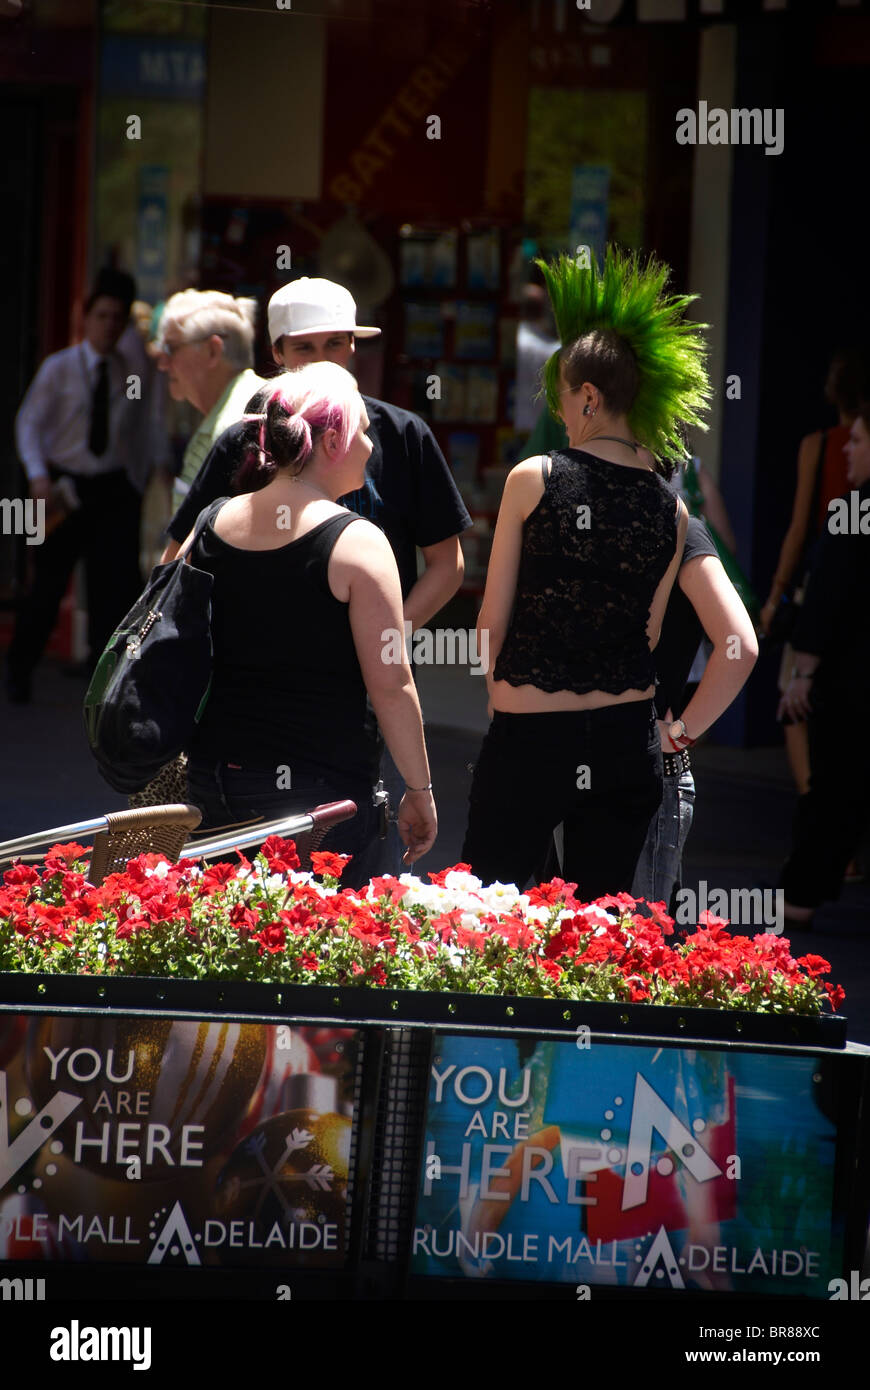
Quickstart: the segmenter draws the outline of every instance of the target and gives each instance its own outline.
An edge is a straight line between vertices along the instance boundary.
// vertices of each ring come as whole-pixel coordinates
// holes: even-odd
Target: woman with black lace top
[[[681,321],[687,298],[664,298],[667,269],[650,261],[645,268],[609,249],[602,274],[564,258],[554,266],[543,266],[564,345],[546,367],[547,400],[567,425],[569,449],[522,462],[509,474],[499,512],[478,628],[488,632],[491,667],[487,675],[492,720],[474,774],[463,858],[484,882],[513,882],[522,888],[542,859],[555,825],[564,822],[564,878],[576,881],[583,900],[630,889],[636,863],[661,797],[661,745],[654,706],[655,674],[652,656],[671,588],[680,565],[688,518],[685,506],[666,485],[667,463],[652,469],[637,452],[643,446],[658,455],[681,452],[676,422],[696,423],[708,391],[698,326]],[[675,750],[693,742],[679,722],[669,730]]]

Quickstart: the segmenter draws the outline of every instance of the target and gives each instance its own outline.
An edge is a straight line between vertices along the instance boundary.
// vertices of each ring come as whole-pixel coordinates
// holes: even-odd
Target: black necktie
[[[105,358],[99,361],[97,379],[92,398],[90,428],[88,446],[92,454],[100,458],[107,450],[109,431],[109,386],[108,363]]]

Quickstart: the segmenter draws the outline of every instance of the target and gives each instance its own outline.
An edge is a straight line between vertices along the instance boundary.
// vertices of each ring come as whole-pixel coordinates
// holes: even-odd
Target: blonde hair
[[[236,298],[224,292],[187,289],[171,296],[167,302],[161,322],[161,332],[165,332],[170,323],[176,327],[185,341],[219,335],[224,341],[224,355],[229,363],[241,370],[253,366],[253,344],[258,302],[251,298]]]

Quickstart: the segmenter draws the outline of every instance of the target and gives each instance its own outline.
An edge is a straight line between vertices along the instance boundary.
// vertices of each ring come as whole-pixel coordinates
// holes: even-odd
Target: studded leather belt
[[[663,753],[663,768],[664,776],[673,777],[678,777],[684,772],[689,772],[691,768],[688,751],[683,749],[680,753],[668,754]]]

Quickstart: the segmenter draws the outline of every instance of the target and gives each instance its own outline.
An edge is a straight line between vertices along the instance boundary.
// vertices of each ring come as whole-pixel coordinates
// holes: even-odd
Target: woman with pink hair
[[[420,709],[403,642],[385,641],[391,633],[403,633],[402,597],[395,559],[384,534],[370,522],[336,503],[337,498],[362,487],[372,445],[366,434],[368,418],[354,377],[335,363],[321,361],[282,377],[267,403],[260,430],[259,468],[271,479],[263,488],[221,502],[191,552],[191,562],[214,575],[212,602],[213,679],[207,704],[188,751],[190,799],[201,808],[207,826],[303,811],[323,802],[349,797],[357,803],[358,815],[328,833],[323,847],[354,855],[342,882],[355,888],[367,881],[364,852],[379,834],[379,811],[372,802],[379,758],[376,731],[367,710],[366,695],[407,787],[397,812],[407,865],[425,854],[436,839],[437,823]]]

